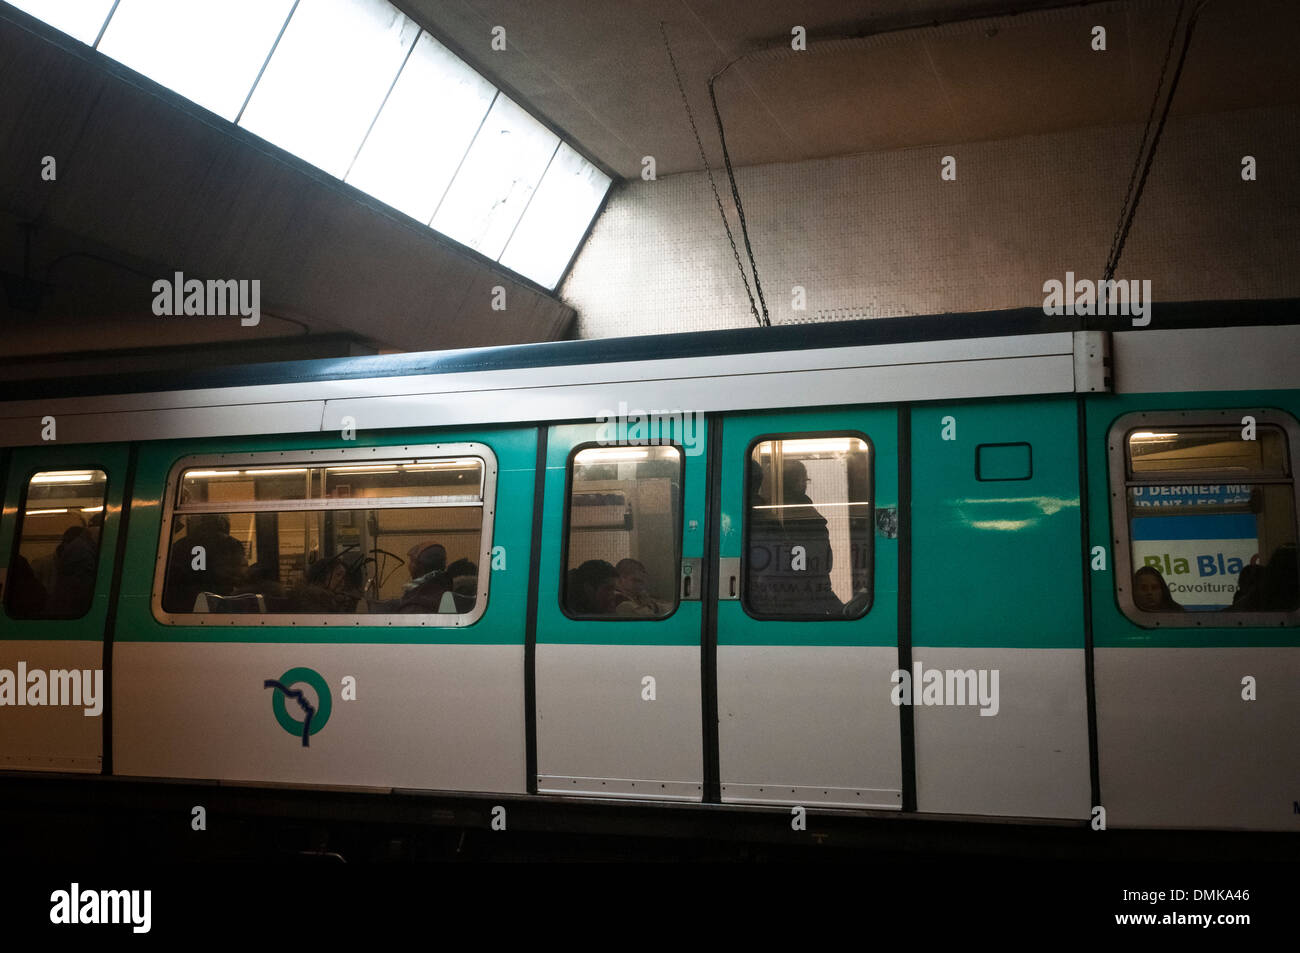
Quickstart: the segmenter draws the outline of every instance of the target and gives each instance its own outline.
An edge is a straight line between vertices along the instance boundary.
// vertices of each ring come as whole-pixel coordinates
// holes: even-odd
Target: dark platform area
[[[0,774],[0,840],[9,856],[47,863],[303,861],[313,863],[373,863],[419,861],[741,861],[925,861],[956,858],[1129,863],[1260,863],[1300,861],[1300,833],[1094,830],[1086,823],[1014,821],[807,808],[806,830],[794,831],[788,807],[676,804],[543,796],[513,797],[402,791],[387,793],[125,779],[95,776],[83,778],[10,772]],[[206,831],[191,829],[194,806],[206,809]],[[506,830],[493,830],[493,808],[505,808]]]

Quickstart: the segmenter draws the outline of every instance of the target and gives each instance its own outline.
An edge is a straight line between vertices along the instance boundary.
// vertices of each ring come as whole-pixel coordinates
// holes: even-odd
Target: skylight
[[[560,143],[558,150],[499,260],[506,267],[529,276],[546,287],[554,287],[559,281],[597,211],[610,184],[610,179],[584,159],[566,143]]]
[[[404,213],[551,290],[556,288],[612,181],[559,137],[385,0],[117,0],[9,0],[20,9]]]
[[[293,0],[187,0],[181,4],[172,0],[120,0],[97,49],[230,121],[235,121],[293,6]]]
[[[92,46],[98,37],[113,5],[113,0],[8,0],[12,5],[80,41]]]
[[[422,34],[345,180],[349,183],[426,224],[429,223],[497,95],[497,89],[429,35]]]
[[[419,33],[419,27],[384,0],[315,0],[299,2],[238,124],[340,178],[346,173]]]
[[[499,94],[431,223],[434,228],[494,259],[499,259],[512,233],[558,146],[559,138],[507,97]]]

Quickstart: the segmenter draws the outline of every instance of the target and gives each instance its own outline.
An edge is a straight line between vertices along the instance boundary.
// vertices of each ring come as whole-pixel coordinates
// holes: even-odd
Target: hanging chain
[[[722,120],[716,98],[714,87],[715,76],[710,79],[708,86],[710,97],[717,125],[726,170],[730,184],[747,253],[754,278],[755,288],[762,311],[761,325],[770,326],[770,319],[761,288],[758,271],[749,239],[745,217],[734,173],[726,144]]]
[[[678,68],[669,43],[664,22],[660,20],[660,28],[679,92],[716,202],[737,267],[741,275],[752,314],[760,326],[765,322],[760,315],[743,266],[714,178],[711,167],[708,161],[688,99],[685,93]]]
[[[1146,177],[1152,163],[1160,132],[1172,100],[1174,90],[1171,86],[1168,100],[1149,153],[1147,146],[1176,39],[1185,4],[1184,0],[1180,0],[1153,99],[1146,122],[1134,166],[1131,172],[1124,200],[1108,254],[1103,280],[1111,280],[1117,267]],[[1188,23],[1186,40],[1183,51],[1185,55],[1195,20],[1202,2],[1193,13]],[[1142,179],[1138,180],[1139,170],[1142,170]],[[1178,83],[1176,70],[1174,86]],[[1183,63],[1180,58],[1179,72]],[[1135,182],[1139,183],[1135,193]]]

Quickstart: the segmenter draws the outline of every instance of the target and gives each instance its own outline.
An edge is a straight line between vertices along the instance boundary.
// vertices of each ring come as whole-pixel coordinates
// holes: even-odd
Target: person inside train
[[[245,573],[243,582],[235,588],[234,595],[256,594],[263,597],[269,612],[290,612],[296,609],[294,601],[278,578],[278,569],[273,561],[260,561],[249,566]]]
[[[1133,602],[1139,610],[1147,612],[1184,611],[1184,607],[1174,601],[1167,585],[1160,572],[1153,567],[1145,566],[1135,571],[1133,579]]]
[[[100,544],[104,519],[104,514],[102,508],[100,511],[92,514],[89,519],[87,525],[87,529],[98,550]]]
[[[746,586],[747,601],[753,610],[760,613],[774,614],[780,611],[777,596],[777,570],[783,538],[782,529],[766,497],[761,492],[764,476],[763,468],[752,458],[748,461],[749,511]]]
[[[15,555],[13,563],[10,565],[6,581],[5,602],[9,615],[16,618],[31,618],[41,616],[46,606],[47,592],[27,560],[20,553]]]
[[[618,575],[617,588],[618,593],[615,612],[618,616],[637,617],[658,617],[666,615],[671,611],[671,605],[653,596],[648,590],[648,574],[645,566],[638,559],[626,558],[619,562],[615,568]]]
[[[782,611],[792,614],[825,615],[839,615],[843,613],[843,603],[835,596],[830,579],[833,556],[827,519],[815,508],[807,493],[808,477],[805,465],[799,460],[786,460],[783,467],[783,500],[782,519],[785,541],[781,554],[780,569],[783,578],[777,594]],[[795,546],[802,547],[802,558],[795,552]]]
[[[396,602],[396,606],[387,610],[402,613],[436,613],[441,611],[443,596],[452,590],[452,581],[446,570],[446,548],[439,543],[422,542],[414,545],[408,552],[408,570],[412,580],[406,584],[403,594]]]
[[[754,509],[767,510],[768,506],[768,501],[761,491],[764,478],[764,470],[757,460],[750,457],[747,468],[750,499],[750,507]]]
[[[56,549],[35,558],[31,560],[30,566],[46,595],[47,601],[52,598],[56,587],[59,568],[59,557]],[[64,533],[65,540],[70,532],[80,531],[86,528],[86,523],[82,520],[77,526],[69,527]],[[98,532],[94,536],[97,546]]]
[[[303,583],[294,589],[293,598],[297,611],[326,613],[355,612],[360,597],[359,575],[340,555],[331,558],[319,560],[309,568]]]
[[[1274,553],[1269,565],[1273,580],[1273,611],[1290,611],[1300,607],[1300,565],[1298,561],[1296,544],[1290,542],[1278,548]]]
[[[229,518],[221,514],[203,514],[188,518],[187,534],[174,542],[169,555],[167,579],[162,606],[166,612],[184,613],[193,612],[198,594],[206,592],[221,596],[230,596],[245,577],[247,558],[242,544],[230,534]],[[194,552],[195,547],[203,547],[203,569],[195,569],[197,558]]]
[[[67,528],[55,552],[55,574],[54,587],[47,600],[46,614],[56,616],[81,616],[88,610],[93,594],[98,562],[98,549],[95,540],[85,526],[78,525]]]
[[[1236,592],[1234,593],[1232,608],[1239,611],[1245,606],[1250,604],[1253,599],[1253,591],[1258,584],[1263,573],[1263,567],[1257,563],[1251,563],[1244,566],[1240,572]]]
[[[583,616],[615,616],[620,597],[618,586],[618,573],[613,565],[604,560],[587,560],[569,573],[566,595],[566,602],[570,613]]]
[[[43,555],[34,557],[30,562],[30,567],[39,584],[47,595],[53,591],[56,573],[56,556],[53,550]]]
[[[463,557],[449,565],[446,571],[451,580],[455,611],[463,613],[472,611],[477,601],[478,583],[478,566],[472,561]],[[446,599],[443,603],[445,608]]]
[[[1259,571],[1253,582],[1238,601],[1234,600],[1234,608],[1240,611],[1287,612],[1300,607],[1300,577],[1297,562],[1297,552],[1295,543],[1289,543],[1278,547],[1264,566],[1256,567]]]
[[[1272,576],[1273,611],[1290,611],[1300,607],[1300,567],[1297,556],[1297,548],[1295,543],[1289,543],[1281,546],[1275,551],[1268,567]]]
[[[446,571],[446,550],[444,546],[435,542],[420,542],[411,547],[408,551],[408,570],[412,583],[417,583],[423,578],[434,573]]]

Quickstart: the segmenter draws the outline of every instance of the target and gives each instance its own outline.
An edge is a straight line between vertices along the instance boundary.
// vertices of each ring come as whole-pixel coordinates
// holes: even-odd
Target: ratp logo
[[[303,747],[309,747],[309,737],[323,729],[331,714],[332,702],[329,688],[323,677],[311,668],[297,667],[287,671],[278,679],[266,679],[263,687],[274,689],[272,697],[272,709],[278,723],[289,734],[301,737]],[[301,720],[290,714],[286,699],[294,699],[296,709],[304,713]],[[306,685],[306,690],[297,686]]]

